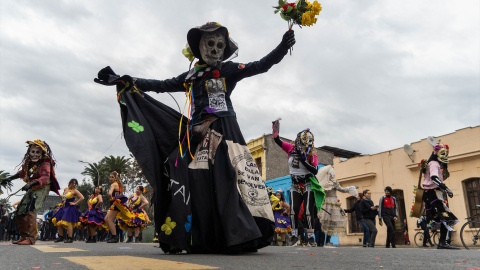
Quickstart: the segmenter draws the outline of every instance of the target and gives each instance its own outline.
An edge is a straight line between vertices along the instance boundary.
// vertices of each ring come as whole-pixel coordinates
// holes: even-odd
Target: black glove
[[[107,66],[99,71],[97,77],[99,78],[94,78],[94,81],[97,83],[109,86],[116,85],[126,85],[128,82],[129,88],[133,86],[133,79],[132,77],[128,75],[120,76],[116,74],[110,66]]]
[[[288,30],[283,36],[281,43],[282,46],[286,48],[290,48],[296,43],[294,34],[294,30]]]
[[[22,191],[27,191],[33,187],[34,186],[40,184],[36,181],[34,181],[29,183],[28,183],[21,188]]]
[[[453,192],[443,183],[440,180],[437,176],[432,176],[431,179],[434,183],[438,185],[441,189],[445,191],[450,198],[454,197],[453,196]]]

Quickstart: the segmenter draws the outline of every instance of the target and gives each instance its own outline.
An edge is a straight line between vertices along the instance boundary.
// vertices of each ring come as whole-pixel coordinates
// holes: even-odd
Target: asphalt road
[[[35,246],[21,246],[0,242],[0,270],[21,269],[91,269],[95,270],[106,269],[133,269],[137,270],[146,269],[274,269],[357,269],[436,269],[480,269],[480,250],[448,250],[426,249],[411,247],[399,247],[395,249],[379,248],[345,247],[281,247],[273,246],[262,249],[257,253],[230,255],[205,255],[187,254],[169,255],[165,254],[158,248],[158,244],[127,244],[123,243],[113,244],[102,243],[88,244],[81,242],[75,242],[71,244],[44,242],[39,241]]]

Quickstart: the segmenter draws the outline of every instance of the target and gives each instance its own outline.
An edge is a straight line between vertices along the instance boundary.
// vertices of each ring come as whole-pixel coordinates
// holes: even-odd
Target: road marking
[[[33,247],[43,252],[70,252],[83,251],[87,251],[85,250],[73,248],[59,248],[58,246],[52,245],[34,245],[30,246]]]
[[[127,269],[137,270],[140,269],[144,270],[155,269],[217,269],[220,267],[214,267],[203,265],[156,259],[140,257],[126,256],[84,256],[80,257],[61,257],[74,263],[82,265],[92,270],[103,270],[107,268],[120,270]]]

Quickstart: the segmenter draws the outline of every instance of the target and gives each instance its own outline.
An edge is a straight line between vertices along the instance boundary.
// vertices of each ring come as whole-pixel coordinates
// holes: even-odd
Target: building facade
[[[410,240],[413,245],[417,218],[409,217],[414,197],[414,188],[418,183],[420,169],[418,165],[422,159],[428,159],[432,152],[432,147],[426,138],[410,144],[414,151],[412,155],[407,154],[403,147],[375,154],[359,156],[345,160],[336,157],[333,161],[337,180],[343,186],[359,186],[359,192],[368,189],[372,191],[372,199],[377,206],[386,186],[392,186],[393,194],[397,199],[399,207],[399,217],[395,225],[397,244],[403,244],[403,219],[407,220]],[[455,196],[449,200],[449,207],[461,222],[453,227],[457,231],[452,233],[452,245],[461,246],[460,235],[460,230],[467,217],[474,214],[480,214],[480,210],[474,207],[480,204],[480,126],[459,129],[452,133],[435,138],[450,147],[448,168],[450,176],[445,183],[452,191]],[[362,230],[350,213],[347,228],[347,235],[339,239],[340,245],[359,245],[359,240],[363,235]],[[386,236],[386,227],[377,225],[378,233],[375,244],[381,246],[385,244]],[[356,199],[343,193],[337,193],[344,208],[350,208]]]

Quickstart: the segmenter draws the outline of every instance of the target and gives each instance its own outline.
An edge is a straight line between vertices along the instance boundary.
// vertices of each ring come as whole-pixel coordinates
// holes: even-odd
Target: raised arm
[[[260,60],[252,62],[246,64],[244,68],[237,70],[234,74],[235,80],[239,81],[245,78],[266,72],[275,64],[278,64],[284,57],[288,52],[289,48],[295,44],[295,38],[293,30],[289,30],[283,35],[282,40],[278,46],[272,51]]]

